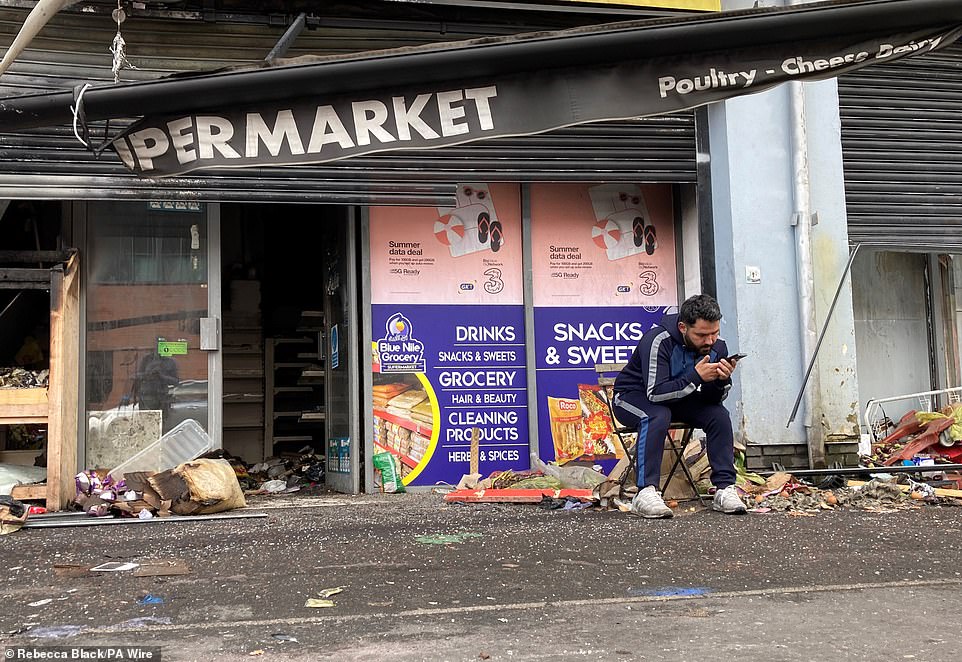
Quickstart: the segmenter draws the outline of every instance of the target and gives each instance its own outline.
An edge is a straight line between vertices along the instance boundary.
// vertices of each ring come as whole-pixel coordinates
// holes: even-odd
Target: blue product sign
[[[545,461],[577,459],[577,442],[570,439],[573,433],[580,440],[590,422],[591,407],[585,401],[585,396],[591,397],[591,388],[579,389],[579,385],[594,387],[599,379],[594,365],[605,363],[627,363],[641,336],[662,318],[670,307],[535,307],[534,312],[538,429],[539,436],[538,445],[540,457]],[[571,423],[573,432],[565,437],[563,422]],[[549,397],[555,404],[555,413],[549,406]]]
[[[339,366],[339,340],[338,325],[334,324],[331,328],[330,333],[331,359],[331,368],[336,370]]]
[[[432,485],[439,481],[457,483],[469,471],[472,431],[478,429],[480,473],[485,476],[497,470],[528,470],[528,427],[524,325],[524,310],[522,305],[473,306],[373,304],[372,309],[372,328],[385,330],[380,338],[376,333],[372,348],[374,437],[375,452],[392,452],[408,469],[402,480],[407,485]]]

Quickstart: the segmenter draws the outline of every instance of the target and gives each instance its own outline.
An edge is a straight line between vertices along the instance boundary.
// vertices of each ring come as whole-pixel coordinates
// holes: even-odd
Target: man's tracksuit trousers
[[[712,469],[711,481],[719,490],[735,483],[733,436],[732,424],[728,410],[720,403],[707,402],[699,391],[678,400],[662,403],[651,403],[644,391],[627,391],[616,394],[613,402],[616,416],[623,425],[638,428],[638,437],[636,445],[637,459],[637,483],[640,489],[650,485],[662,489],[659,485],[663,453],[669,427],[672,422],[682,422],[703,430],[706,434],[708,458]]]

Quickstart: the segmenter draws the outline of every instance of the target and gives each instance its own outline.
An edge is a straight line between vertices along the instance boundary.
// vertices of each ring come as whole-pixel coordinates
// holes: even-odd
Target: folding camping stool
[[[636,434],[637,430],[620,425],[614,413],[613,398],[613,388],[615,377],[627,364],[618,362],[617,364],[595,364],[595,371],[598,376],[597,382],[605,397],[604,398],[612,424],[612,429],[624,450],[627,466],[619,479],[622,493],[625,489],[625,484],[630,476],[637,472],[637,457],[635,443],[626,440],[626,436]],[[705,499],[698,491],[696,482],[684,460],[684,450],[692,439],[694,427],[686,423],[671,422],[664,447],[672,452],[674,461],[661,488],[662,494],[666,490],[677,469],[681,468],[693,492],[700,502]],[[676,441],[671,433],[682,430],[681,439]]]

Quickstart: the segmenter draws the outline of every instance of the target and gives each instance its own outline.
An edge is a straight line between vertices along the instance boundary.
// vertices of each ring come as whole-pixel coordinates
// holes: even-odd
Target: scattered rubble
[[[16,367],[0,367],[0,388],[46,388],[49,383],[49,369],[37,370],[32,370]]]
[[[920,507],[924,503],[940,503],[940,499],[927,485],[916,483],[918,490],[902,491],[893,475],[884,479],[875,478],[867,482],[849,481],[849,487],[822,489],[801,482],[788,473],[776,473],[761,486],[749,486],[743,493],[743,499],[751,512],[758,513],[776,512],[794,514],[816,514],[824,510],[853,509],[874,512],[893,512],[897,510]]]
[[[778,472],[766,478],[746,470],[744,450],[739,448],[736,452],[737,486],[742,499],[752,514],[779,513],[797,516],[813,516],[821,512],[843,509],[882,513],[921,507],[928,504],[943,505],[962,505],[962,491],[936,488],[926,483],[914,481],[907,474],[877,476],[868,482],[846,481],[837,476],[822,479],[817,487],[786,472]],[[496,472],[481,480],[471,481],[471,488],[449,490],[445,497],[446,502],[475,503],[531,503],[547,510],[617,510],[629,512],[631,498],[636,491],[631,479],[624,486],[619,482],[620,472],[618,467],[607,477],[589,467],[560,467],[539,463],[545,470],[520,472],[508,471]],[[699,441],[693,441],[684,452],[685,461],[702,496],[708,495],[713,489],[709,480],[710,472],[706,454]],[[696,498],[682,471],[677,471],[663,493],[670,508],[677,509],[682,502]],[[577,480],[561,481],[557,469],[577,469],[568,476],[578,476]],[[565,483],[579,486],[570,489]],[[686,506],[692,513],[698,509]]]
[[[204,457],[215,455],[225,458],[231,465],[245,494],[287,494],[299,491],[305,487],[323,483],[325,476],[325,456],[316,454],[313,448],[308,446],[295,453],[288,453],[268,458],[262,462],[251,465],[246,464],[241,459],[219,451]],[[279,482],[284,482],[283,488]]]

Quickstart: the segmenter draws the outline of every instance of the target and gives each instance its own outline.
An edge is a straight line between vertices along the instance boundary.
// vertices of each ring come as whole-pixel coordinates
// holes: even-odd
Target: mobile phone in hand
[[[747,354],[737,353],[724,358],[724,360],[726,360],[730,362],[735,361],[741,360],[747,356]]]

